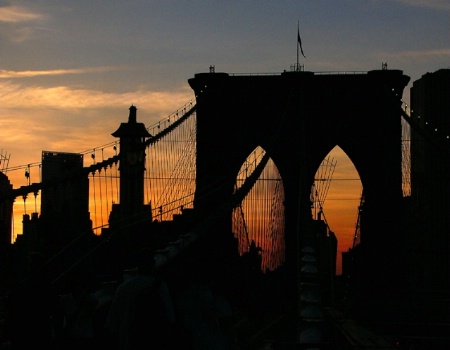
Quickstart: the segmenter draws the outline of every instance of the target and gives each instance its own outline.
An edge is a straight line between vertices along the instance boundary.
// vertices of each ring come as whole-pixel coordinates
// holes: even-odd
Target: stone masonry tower
[[[127,123],[122,123],[112,136],[120,138],[119,171],[120,169],[120,204],[113,205],[113,212],[111,213],[110,224],[120,232],[121,239],[126,241],[122,242],[129,246],[131,238],[130,236],[135,230],[136,226],[151,217],[150,209],[148,205],[144,205],[144,183],[145,161],[145,142],[146,138],[151,137],[144,124],[137,122],[137,108],[132,105],[129,109],[129,117]]]

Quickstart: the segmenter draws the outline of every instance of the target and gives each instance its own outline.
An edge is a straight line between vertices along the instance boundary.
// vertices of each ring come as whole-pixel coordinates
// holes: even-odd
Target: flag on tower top
[[[299,26],[298,28],[298,38],[297,36],[298,46],[296,47],[300,47],[301,53],[302,54],[305,59],[307,57],[305,56],[303,51],[301,37],[300,38]]]

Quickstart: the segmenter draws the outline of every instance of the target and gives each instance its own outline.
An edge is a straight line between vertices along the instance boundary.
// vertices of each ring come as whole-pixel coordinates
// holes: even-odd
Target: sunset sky
[[[148,126],[170,114],[195,97],[186,80],[198,73],[207,71],[214,64],[216,72],[239,73],[275,73],[290,69],[297,59],[297,28],[298,24],[306,58],[299,58],[307,71],[367,71],[381,68],[382,62],[387,62],[389,69],[399,69],[412,78],[403,99],[409,103],[409,87],[425,73],[450,67],[450,0],[444,0],[220,0],[128,0],[88,1],[50,0],[24,1],[0,0],[0,152],[10,154],[9,167],[40,162],[42,150],[81,152],[114,141],[111,135],[128,116],[128,108],[132,103],[138,107],[138,120]],[[334,178],[325,206],[325,214],[340,242],[352,239],[361,184],[354,179],[358,174],[339,152],[334,155],[337,160]],[[7,174],[15,188],[25,184],[24,174],[12,171]]]

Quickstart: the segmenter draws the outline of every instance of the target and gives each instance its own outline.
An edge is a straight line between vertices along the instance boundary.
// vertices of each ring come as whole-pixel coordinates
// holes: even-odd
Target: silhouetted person
[[[38,348],[49,349],[53,344],[55,320],[58,308],[58,302],[56,294],[48,278],[46,267],[46,261],[43,255],[37,252],[29,254],[28,261],[27,277],[15,287],[10,293],[8,297],[8,311],[9,329],[12,349],[23,349]]]
[[[153,276],[154,264],[154,255],[150,249],[145,248],[139,253],[138,261],[137,274],[125,280],[117,288],[106,322],[106,330],[113,339],[112,347],[119,350],[152,349],[172,349],[175,335],[171,333],[174,328],[175,322],[174,308],[172,300],[167,284],[163,281]]]
[[[61,344],[64,344],[64,349],[81,349],[84,347],[91,347],[94,343],[94,317],[98,302],[93,293],[90,293],[82,281],[80,276],[75,276],[70,282],[70,290],[65,294],[60,297],[60,305],[63,317],[63,324]]]
[[[212,289],[206,278],[200,272],[181,294],[179,298],[181,320],[183,328],[188,336],[188,341],[184,349],[203,350],[234,350],[239,348],[237,342],[236,336],[231,328],[232,312],[231,306],[225,298],[217,295]]]
[[[255,240],[252,240],[250,245],[249,248],[248,252],[244,253],[243,256],[244,263],[248,265],[247,267],[254,273],[258,273],[258,275],[261,271],[262,255],[261,256],[262,248],[258,246],[256,246]]]
[[[263,248],[256,246],[255,240],[252,240],[250,245],[249,250],[242,255],[242,271],[244,278],[242,289],[242,291],[247,299],[248,297],[247,305],[248,311],[252,313],[261,311],[258,299],[256,296],[260,293],[262,288],[261,284],[262,270],[261,271],[262,257],[261,253]]]

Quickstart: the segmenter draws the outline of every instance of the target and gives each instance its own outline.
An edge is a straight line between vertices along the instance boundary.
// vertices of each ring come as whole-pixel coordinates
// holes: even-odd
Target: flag
[[[302,54],[305,59],[307,57],[304,54],[302,47],[301,36],[300,38],[299,27],[298,29],[298,36],[297,41],[298,39],[298,45],[300,46],[301,54]]]

